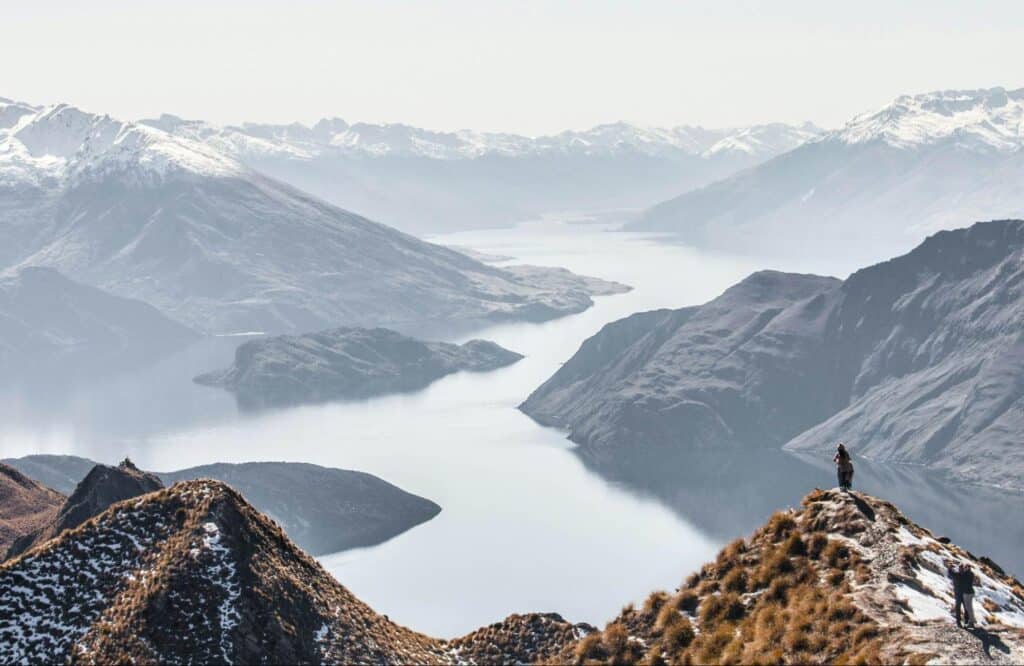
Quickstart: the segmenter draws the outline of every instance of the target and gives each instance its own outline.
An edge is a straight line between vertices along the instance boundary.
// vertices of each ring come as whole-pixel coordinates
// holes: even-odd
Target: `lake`
[[[521,363],[490,373],[451,375],[416,393],[253,414],[239,412],[229,394],[190,383],[193,375],[228,364],[241,338],[212,338],[151,368],[55,396],[8,393],[0,401],[0,457],[66,452],[112,463],[128,455],[141,467],[161,471],[208,463],[266,460],[300,461],[369,472],[442,505],[440,516],[381,545],[320,557],[320,561],[359,597],[394,620],[436,636],[454,636],[520,611],[555,611],[572,620],[604,624],[626,603],[639,601],[656,588],[673,588],[728,541],[760,524],[774,509],[793,504],[812,487],[835,485],[830,461],[772,453],[730,458],[631,460],[610,469],[583,457],[560,431],[538,426],[515,407],[606,323],[640,310],[696,304],[710,299],[760,266],[749,260],[703,254],[641,234],[610,233],[604,226],[546,221],[507,229],[467,232],[434,238],[435,242],[516,258],[515,262],[556,266],[633,285],[631,293],[598,298],[593,309],[544,324],[501,324],[474,331],[431,331],[435,336],[460,341],[473,337],[490,339],[527,356]],[[1022,528],[997,524],[1024,507],[1021,498],[972,487],[951,486],[918,470],[865,464],[858,466],[857,486],[896,501],[911,517],[1020,573]]]

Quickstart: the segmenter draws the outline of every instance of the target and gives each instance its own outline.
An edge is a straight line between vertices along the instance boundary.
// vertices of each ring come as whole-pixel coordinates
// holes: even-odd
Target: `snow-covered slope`
[[[978,220],[1024,216],[1024,90],[995,89],[947,91],[900,97],[880,110],[858,116],[839,128],[745,172],[689,192],[647,210],[629,228],[676,232],[687,242],[700,246],[793,258],[811,252],[841,261],[843,270],[909,249],[931,232]]]
[[[405,125],[350,124],[339,118],[321,120],[310,128],[301,124],[221,126],[166,115],[142,122],[179,136],[201,141],[257,169],[325,199],[406,230],[427,231],[491,225],[530,218],[549,211],[639,208],[689,187],[707,183],[784,152],[820,134],[815,126],[774,124],[725,129],[707,129],[699,127],[645,128],[621,122],[541,137],[468,131],[438,132]]]
[[[117,295],[144,300],[179,321],[203,331],[301,331],[343,324],[371,324],[497,317],[543,319],[587,308],[592,293],[610,293],[622,287],[579,279],[568,286],[561,271],[522,274],[484,265],[456,252],[427,243],[328,204],[259,173],[205,143],[142,124],[128,123],[60,105],[21,113],[0,134],[0,267],[40,265],[53,267],[79,280]]]

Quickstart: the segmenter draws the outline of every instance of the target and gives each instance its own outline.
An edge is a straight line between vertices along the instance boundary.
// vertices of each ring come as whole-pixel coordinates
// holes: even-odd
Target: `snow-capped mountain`
[[[1024,147],[1024,89],[1006,91],[1002,87],[983,90],[958,91],[954,90],[900,96],[881,110],[858,115],[840,129],[824,137],[852,144],[880,141],[895,147],[914,148],[950,141],[959,147],[980,151],[1014,152]]]
[[[532,218],[546,212],[568,210],[602,210],[641,207],[689,187],[707,183],[786,151],[818,135],[821,131],[809,123],[801,126],[773,124],[731,129],[707,129],[699,127],[643,128],[625,123],[604,124],[584,131],[571,131],[533,138],[519,135],[468,131],[438,132],[400,124],[350,124],[339,118],[325,119],[310,127],[299,124],[222,126],[165,115],[142,123],[206,144],[254,168],[325,199],[406,230],[428,231],[485,226]]]
[[[947,91],[900,97],[881,109],[852,118],[846,125],[739,174],[682,195],[651,208],[628,226],[633,229],[672,231],[694,245],[792,258],[812,251],[838,261],[837,272],[908,250],[930,233],[978,220],[1024,216],[1024,90],[995,89]]]
[[[74,279],[117,295],[146,301],[173,318],[200,331],[301,331],[346,324],[376,324],[491,317],[542,319],[587,308],[590,294],[622,287],[573,277],[568,282],[560,270],[519,272],[487,266],[457,252],[432,245],[326,203],[257,172],[209,144],[142,124],[126,122],[63,105],[41,108],[5,103],[0,145],[0,270],[36,265],[53,267]]]

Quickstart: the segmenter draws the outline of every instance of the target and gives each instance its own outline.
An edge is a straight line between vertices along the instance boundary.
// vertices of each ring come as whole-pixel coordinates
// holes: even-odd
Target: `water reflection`
[[[584,449],[573,450],[587,469],[641,497],[655,498],[683,519],[719,542],[748,534],[777,509],[799,505],[800,499],[815,487],[828,488],[836,485],[834,466],[827,452],[817,456],[776,451],[691,451],[638,449],[616,460],[590,454]],[[942,477],[916,467],[879,464],[858,457],[854,489],[894,502],[909,518],[978,555],[987,555],[1011,573],[1024,572],[1024,554],[1019,547],[1024,541],[1024,522],[1007,517],[1024,515],[1024,495],[983,487],[951,483]]]

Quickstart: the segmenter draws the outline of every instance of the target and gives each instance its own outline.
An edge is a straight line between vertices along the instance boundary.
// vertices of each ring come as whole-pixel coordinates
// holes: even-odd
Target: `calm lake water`
[[[366,471],[439,503],[444,509],[438,517],[379,546],[324,556],[319,560],[355,594],[392,619],[434,635],[453,636],[519,611],[556,611],[573,620],[604,624],[627,602],[638,601],[655,588],[672,588],[735,536],[749,532],[777,508],[796,503],[811,487],[835,485],[830,462],[775,453],[676,460],[629,460],[610,469],[584,459],[558,430],[540,427],[514,408],[603,324],[640,310],[703,303],[758,267],[748,260],[699,254],[687,248],[659,243],[650,235],[611,233],[596,225],[562,224],[550,220],[509,229],[461,233],[432,239],[534,264],[557,266],[633,285],[631,293],[600,298],[588,312],[542,324],[505,324],[465,333],[434,331],[435,336],[449,339],[488,338],[527,356],[523,361],[492,373],[452,375],[415,394],[243,415],[227,393],[191,384],[194,375],[229,363],[239,338],[211,339],[150,369],[57,396],[9,393],[0,399],[0,457],[66,452],[112,463],[128,454],[145,469],[170,470],[218,461],[287,460]],[[858,467],[858,487],[896,500],[911,517],[1020,573],[1024,527],[998,524],[1024,508],[1021,498],[970,487],[954,487],[914,470],[863,464]]]

